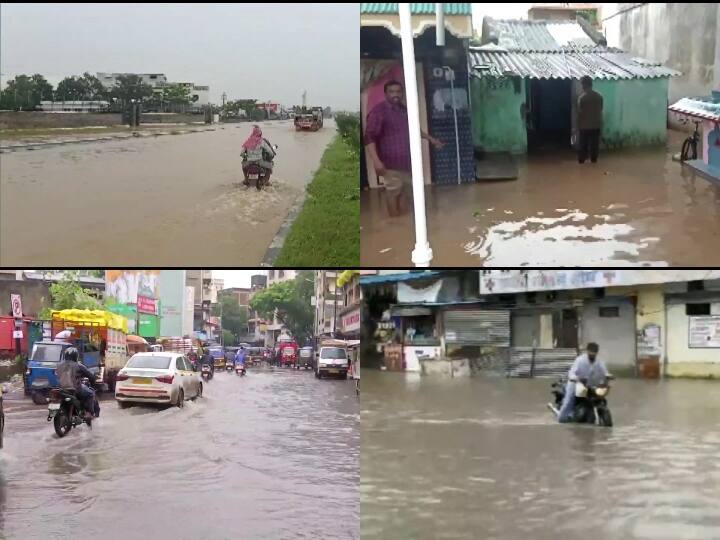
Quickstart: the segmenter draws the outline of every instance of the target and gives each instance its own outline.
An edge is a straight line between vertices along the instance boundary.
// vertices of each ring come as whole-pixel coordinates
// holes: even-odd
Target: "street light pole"
[[[399,3],[399,9],[400,15],[403,64],[405,83],[411,158],[416,243],[412,255],[412,262],[418,267],[429,267],[433,257],[433,253],[428,241],[427,228],[424,177],[418,91],[410,3]]]

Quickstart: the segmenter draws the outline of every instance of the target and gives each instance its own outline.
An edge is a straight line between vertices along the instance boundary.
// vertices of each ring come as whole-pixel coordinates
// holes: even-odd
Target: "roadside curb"
[[[269,246],[260,265],[262,267],[273,267],[284,245],[284,243],[290,231],[295,220],[298,216],[303,207],[305,201],[307,197],[307,185],[302,194],[289,211]]]
[[[114,135],[109,135],[100,137],[64,140],[55,140],[39,141],[35,143],[26,143],[6,145],[0,145],[0,152],[20,150],[33,150],[45,147],[59,146],[71,144],[98,142],[104,142],[116,140],[123,140],[131,138],[138,138],[157,137],[167,135],[181,135],[202,132],[213,131],[217,128],[212,128],[208,129],[189,129],[168,131],[156,132],[135,132],[126,134]]]

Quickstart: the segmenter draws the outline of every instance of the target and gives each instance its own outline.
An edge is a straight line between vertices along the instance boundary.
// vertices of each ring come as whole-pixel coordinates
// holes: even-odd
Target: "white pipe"
[[[445,47],[445,34],[444,11],[444,3],[436,3],[436,43],[438,47]]]
[[[459,140],[459,134],[457,116],[457,112],[456,97],[454,91],[454,84],[455,72],[448,66],[443,66],[450,78],[451,87],[452,103],[454,117],[454,121],[456,149],[457,178],[459,186],[461,183],[461,168],[460,163]]]
[[[415,227],[416,243],[412,255],[412,262],[418,267],[429,267],[433,254],[427,238],[427,230],[422,149],[419,105],[411,14],[410,3],[400,3],[399,7],[403,61],[410,144]]]

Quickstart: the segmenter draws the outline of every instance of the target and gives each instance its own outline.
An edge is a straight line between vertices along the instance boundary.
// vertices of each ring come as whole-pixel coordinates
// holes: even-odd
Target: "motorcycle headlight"
[[[607,394],[609,389],[606,387],[600,387],[595,390],[595,394],[599,397],[605,397]]]

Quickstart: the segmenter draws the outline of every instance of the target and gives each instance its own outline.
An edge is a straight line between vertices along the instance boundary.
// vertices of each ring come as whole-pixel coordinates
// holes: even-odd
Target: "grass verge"
[[[326,150],[314,178],[307,188],[307,197],[301,211],[292,226],[274,266],[295,267],[359,267],[360,250],[359,212],[360,208],[359,193],[359,157],[338,134]]]

